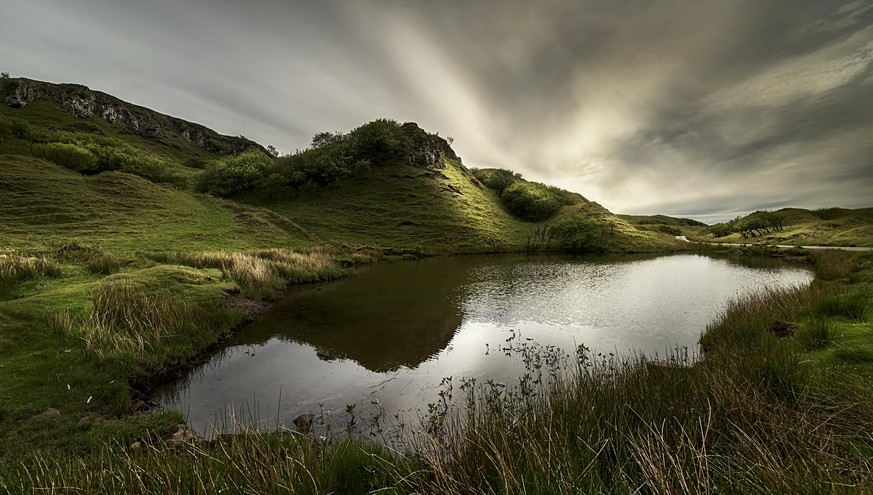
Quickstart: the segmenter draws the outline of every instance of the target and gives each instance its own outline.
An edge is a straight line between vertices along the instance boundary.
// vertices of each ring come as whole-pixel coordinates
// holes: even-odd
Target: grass
[[[208,267],[220,269],[225,277],[231,278],[240,286],[244,295],[257,298],[273,298],[289,284],[309,283],[328,280],[340,277],[342,273],[335,255],[325,250],[315,249],[297,253],[281,247],[244,252],[159,253],[151,255],[151,258],[161,262],[179,264],[200,268]]]
[[[811,351],[823,348],[830,344],[833,334],[830,323],[826,320],[820,319],[813,319],[804,323],[796,333],[794,337],[805,351]]]
[[[346,494],[397,493],[390,488],[395,485],[408,485],[416,467],[414,463],[402,460],[385,449],[351,440],[347,440],[327,445],[296,434],[266,435],[256,432],[245,435],[223,437],[219,441],[179,444],[157,439],[135,448],[114,444],[88,463],[70,463],[54,458],[38,458],[27,471],[19,469],[0,477],[0,488],[10,492],[47,491],[97,493],[282,493],[305,494],[340,493]]]
[[[94,274],[109,275],[118,271],[122,265],[122,261],[115,256],[109,253],[99,253],[87,259],[86,264],[87,269]]]
[[[12,254],[10,255],[0,255],[0,294],[9,291],[22,281],[35,279],[41,277],[61,277],[61,271],[60,266],[55,262],[45,257],[30,257]]]
[[[228,301],[229,292],[270,299],[289,283],[304,283],[337,277],[344,266],[423,253],[519,250],[536,224],[517,220],[463,167],[451,161],[439,172],[396,164],[375,165],[371,173],[289,199],[250,195],[229,202],[115,171],[85,177],[35,157],[32,142],[15,137],[0,139],[0,249],[0,461],[0,488],[10,492],[47,491],[186,493],[199,491],[317,493],[717,493],[817,493],[873,490],[873,399],[873,335],[868,319],[873,283],[873,255],[821,253],[810,255],[819,279],[811,288],[745,295],[726,307],[702,336],[706,359],[695,364],[678,355],[668,364],[579,354],[562,357],[550,349],[514,344],[509,349],[532,366],[516,387],[464,379],[455,391],[449,382],[441,397],[457,393],[461,406],[438,402],[414,442],[417,452],[402,454],[350,439],[319,440],[285,432],[224,436],[208,442],[179,443],[171,439],[183,417],[174,411],[135,415],[133,405],[142,390],[192,361],[245,318]],[[35,102],[18,111],[0,105],[0,118],[14,117],[41,128],[73,129],[85,123],[146,153],[186,181],[200,170],[183,165],[194,159],[213,159],[174,135],[148,141],[98,119],[77,120],[45,102]],[[832,209],[817,212],[789,211],[786,229],[770,239],[782,243],[824,243],[870,245],[869,211]],[[692,228],[661,217],[645,231],[634,227],[647,219],[618,218],[592,201],[563,207],[557,218],[579,212],[614,224],[615,251],[667,250],[675,245],[661,227]],[[770,330],[776,320],[798,324],[793,338],[780,339]]]
[[[204,196],[194,195],[168,187],[157,185],[139,177],[117,172],[104,173],[92,176],[83,176],[38,159],[11,155],[0,155],[0,190],[4,190],[4,200],[0,206],[0,245],[9,248],[36,250],[77,242],[118,256],[156,250],[195,251],[214,249],[237,250],[274,246],[291,247],[310,245],[314,242],[295,224],[274,213]]]
[[[784,208],[776,212],[785,215],[784,229],[760,236],[745,239],[739,234],[732,234],[726,237],[716,238],[707,236],[702,239],[711,242],[743,243],[758,242],[769,244],[850,246],[873,247],[873,208],[853,209],[832,208],[812,211],[798,208]]]
[[[315,493],[487,493],[803,493],[864,492],[873,488],[873,439],[868,428],[873,418],[870,383],[816,358],[824,350],[845,343],[842,335],[828,327],[825,346],[808,352],[794,339],[780,339],[768,331],[768,323],[781,318],[796,320],[816,313],[818,305],[840,287],[818,286],[747,295],[728,306],[707,328],[708,351],[700,363],[679,352],[667,362],[648,363],[644,358],[593,355],[582,347],[573,357],[521,340],[509,342],[505,350],[527,363],[528,372],[516,386],[472,380],[444,381],[440,402],[432,407],[423,429],[412,439],[416,454],[393,453],[369,444],[343,440],[328,445],[294,433],[252,433],[178,445],[156,438],[124,444],[109,444],[97,455],[74,461],[46,456],[0,476],[0,487],[28,491],[36,487],[65,486],[87,491],[178,493],[196,491],[207,485],[239,492]],[[869,354],[856,352],[853,366],[869,366]],[[822,337],[820,328],[806,326],[813,337]],[[830,325],[845,318],[826,319]]]
[[[319,237],[350,245],[366,245],[387,248],[409,248],[424,252],[447,253],[497,252],[524,250],[528,237],[541,223],[528,222],[517,219],[504,209],[495,193],[477,181],[469,170],[448,159],[445,168],[434,171],[398,164],[386,164],[375,167],[365,176],[342,181],[328,189],[302,192],[295,198],[276,198],[253,193],[237,198],[246,203],[271,209],[293,219],[308,231],[316,233]],[[671,247],[675,244],[669,235],[641,231],[610,213],[598,204],[582,200],[582,205],[563,206],[558,216],[580,211],[598,218],[606,218],[618,225],[619,234],[611,242],[614,251],[652,251]]]

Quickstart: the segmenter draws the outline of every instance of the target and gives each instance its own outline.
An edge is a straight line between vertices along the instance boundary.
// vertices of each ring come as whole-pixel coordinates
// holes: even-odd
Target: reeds
[[[41,457],[34,460],[28,469],[20,467],[0,475],[0,490],[9,493],[45,492],[50,493],[131,493],[177,494],[200,493],[261,493],[316,494],[331,493],[354,494],[407,492],[391,488],[407,484],[414,472],[412,463],[403,461],[385,449],[348,440],[327,445],[296,434],[266,435],[253,431],[246,435],[221,437],[211,442],[175,442],[159,439],[140,442],[134,447],[118,445],[108,446],[99,457],[80,462]]]
[[[819,279],[826,280],[833,280],[842,278],[850,275],[854,272],[856,258],[855,253],[839,250],[819,250],[811,252],[810,256],[816,275]]]
[[[873,490],[873,456],[856,454],[858,446],[873,446],[869,425],[873,419],[873,405],[864,386],[828,370],[811,371],[789,339],[783,340],[769,330],[774,320],[805,321],[795,337],[814,349],[830,340],[830,326],[814,316],[820,305],[834,294],[822,288],[800,288],[747,294],[729,304],[706,330],[707,353],[702,361],[689,365],[680,352],[666,362],[651,363],[640,357],[578,356],[568,360],[547,357],[555,350],[525,351],[522,355],[529,372],[515,387],[489,383],[466,387],[465,403],[456,409],[449,406],[431,408],[438,427],[419,437],[419,448],[431,474],[421,491],[431,493],[820,493]]]
[[[132,355],[142,362],[149,363],[155,349],[164,339],[180,335],[193,324],[194,316],[192,305],[176,294],[146,288],[122,276],[117,275],[102,281],[92,293],[93,310],[85,316],[81,331],[81,336],[89,349],[101,356],[112,354]]]
[[[242,253],[212,252],[186,253],[161,253],[151,255],[152,259],[166,263],[175,263],[200,268],[216,268],[222,270],[223,274],[237,283],[244,294],[251,297],[264,298],[274,297],[288,284],[310,283],[336,278],[341,275],[341,269],[333,255],[324,250],[313,250],[302,252],[274,248]]]

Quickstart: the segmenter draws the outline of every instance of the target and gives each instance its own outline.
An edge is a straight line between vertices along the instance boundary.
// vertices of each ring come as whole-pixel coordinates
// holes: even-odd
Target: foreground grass
[[[707,351],[704,360],[693,364],[680,354],[667,363],[651,363],[641,358],[617,359],[580,352],[569,357],[549,349],[511,342],[506,348],[529,364],[529,372],[516,386],[463,380],[455,389],[449,381],[423,430],[414,439],[417,454],[392,453],[368,444],[345,440],[330,445],[296,434],[254,434],[179,445],[155,438],[108,444],[96,453],[72,459],[44,454],[2,472],[0,487],[14,491],[41,489],[95,492],[174,493],[223,490],[242,493],[365,493],[378,490],[391,493],[850,493],[873,491],[873,388],[865,376],[873,364],[864,357],[873,354],[873,330],[869,324],[873,257],[855,255],[839,260],[816,259],[816,265],[829,266],[828,276],[808,288],[751,294],[732,302],[709,326],[702,340]],[[789,322],[795,331],[780,339],[778,322]]]

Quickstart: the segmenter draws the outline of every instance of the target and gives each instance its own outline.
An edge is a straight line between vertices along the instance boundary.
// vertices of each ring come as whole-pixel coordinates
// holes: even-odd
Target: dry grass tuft
[[[170,292],[165,293],[147,289],[120,275],[103,280],[92,293],[93,311],[87,316],[82,331],[82,337],[89,348],[101,356],[111,353],[125,354],[143,357],[142,361],[149,361],[147,355],[164,339],[182,334],[192,323],[194,316],[192,307],[186,300]]]
[[[41,277],[61,277],[61,271],[60,266],[53,260],[43,257],[31,257],[16,255],[0,255],[0,289],[9,288],[18,283],[27,280],[35,279]]]
[[[225,276],[234,280],[240,287],[246,296],[262,298],[274,297],[288,284],[310,283],[336,278],[341,275],[341,269],[334,256],[329,252],[324,250],[294,251],[277,248],[241,253],[213,252],[185,253],[166,253],[151,255],[158,262],[181,264],[198,268],[220,268]]]

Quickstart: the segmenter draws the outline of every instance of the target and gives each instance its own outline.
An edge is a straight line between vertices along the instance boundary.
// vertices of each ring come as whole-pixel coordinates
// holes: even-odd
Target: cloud
[[[350,129],[379,116],[416,121],[425,128],[455,137],[455,148],[468,165],[511,168],[531,178],[575,190],[615,211],[704,215],[781,206],[870,206],[869,191],[873,189],[873,104],[873,6],[864,1],[824,2],[813,0],[726,0],[709,2],[618,0],[381,1],[317,2],[267,0],[245,3],[208,0],[139,2],[34,0],[24,3],[0,0],[0,8],[18,14],[0,19],[0,58],[12,74],[49,80],[79,82],[145,106],[290,151],[306,146],[315,131]]]

